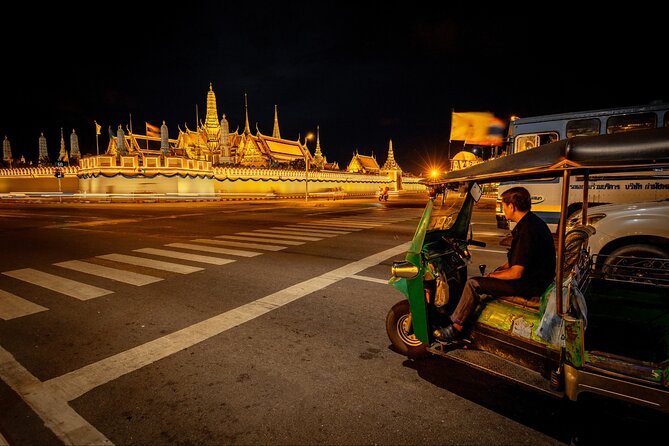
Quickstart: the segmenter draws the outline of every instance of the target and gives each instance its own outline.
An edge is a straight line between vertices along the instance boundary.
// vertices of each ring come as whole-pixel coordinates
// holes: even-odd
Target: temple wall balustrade
[[[56,167],[47,166],[0,169],[0,192],[35,191],[85,193],[185,193],[226,194],[244,193],[251,194],[269,194],[279,196],[291,196],[304,194],[306,190],[315,195],[338,192],[354,196],[374,194],[380,186],[389,186],[392,190],[423,191],[426,187],[419,183],[420,177],[403,176],[401,172],[392,171],[385,175],[354,173],[343,171],[309,171],[285,169],[253,168],[234,166],[213,166],[209,161],[188,159],[183,157],[130,155],[119,156],[109,155],[85,156],[79,160],[79,166],[68,166],[60,168],[65,176],[61,179],[55,179]]]

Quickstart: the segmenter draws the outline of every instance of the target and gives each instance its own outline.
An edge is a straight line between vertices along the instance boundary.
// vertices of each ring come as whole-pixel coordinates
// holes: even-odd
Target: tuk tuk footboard
[[[585,335],[585,351],[604,351],[642,361],[661,363],[669,358],[669,288],[649,283],[628,282],[595,277],[590,280],[585,293],[588,313],[588,323]]]

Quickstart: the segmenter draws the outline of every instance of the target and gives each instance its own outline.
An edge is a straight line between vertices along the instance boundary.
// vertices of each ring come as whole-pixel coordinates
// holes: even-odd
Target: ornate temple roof
[[[360,155],[357,150],[347,168],[347,171],[351,172],[372,173],[379,173],[380,168],[374,156]]]

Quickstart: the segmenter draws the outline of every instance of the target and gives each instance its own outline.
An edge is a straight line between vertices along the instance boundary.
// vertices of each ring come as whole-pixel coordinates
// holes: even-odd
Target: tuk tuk
[[[629,271],[614,276],[600,273],[588,251],[588,239],[595,228],[587,225],[589,176],[598,174],[630,176],[642,171],[665,177],[669,172],[669,127],[606,135],[574,137],[457,170],[424,181],[430,196],[404,261],[393,263],[390,284],[407,297],[390,308],[386,320],[386,328],[394,350],[415,359],[430,355],[443,356],[541,390],[554,396],[576,401],[580,393],[591,392],[669,413],[669,259],[650,259],[646,262],[634,262],[654,271],[640,274],[631,265]],[[468,277],[466,265],[471,263],[470,245],[485,246],[472,238],[471,220],[474,206],[481,196],[481,185],[512,180],[541,180],[562,178],[560,219],[555,237],[557,259],[554,282],[540,295],[530,299],[514,296],[492,298],[483,296],[463,340],[446,344],[435,337],[434,330],[448,323]],[[567,212],[570,184],[575,179],[583,182],[582,220],[569,226]]]

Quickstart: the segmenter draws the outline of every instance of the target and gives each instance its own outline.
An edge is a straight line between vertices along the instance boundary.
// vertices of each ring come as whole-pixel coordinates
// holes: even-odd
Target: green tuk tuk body
[[[515,365],[512,373],[523,375],[522,382],[557,396],[576,401],[580,392],[593,392],[669,413],[669,259],[653,259],[654,277],[665,277],[657,282],[631,274],[628,279],[605,277],[595,271],[587,250],[587,239],[593,228],[583,225],[567,230],[565,210],[558,225],[556,281],[541,295],[529,300],[512,296],[494,299],[483,298],[474,315],[475,320],[465,342],[448,346],[432,337],[434,328],[444,324],[458,300],[467,277],[466,266],[471,257],[467,245],[475,243],[468,234],[480,184],[508,179],[563,178],[563,204],[566,211],[570,177],[577,175],[586,182],[591,173],[621,174],[653,170],[658,176],[669,173],[669,127],[610,135],[572,138],[449,173],[425,182],[430,191],[430,198],[418,225],[404,262],[395,262],[390,283],[406,296],[406,301],[398,302],[389,312],[385,327],[396,350],[414,358],[436,353],[477,367],[476,350]],[[451,296],[447,305],[437,306],[435,300],[443,289]],[[588,188],[584,187],[583,206],[585,223],[587,216]],[[488,368],[503,376],[508,366]]]

